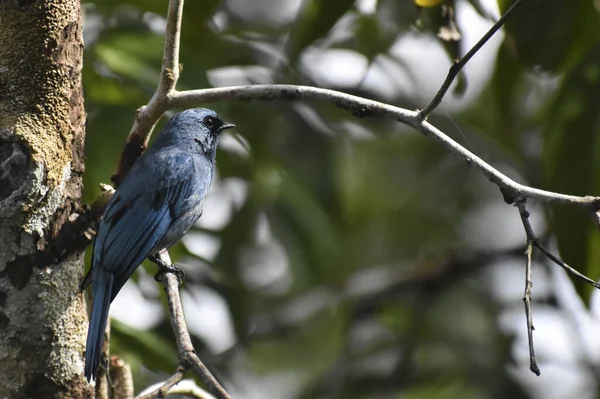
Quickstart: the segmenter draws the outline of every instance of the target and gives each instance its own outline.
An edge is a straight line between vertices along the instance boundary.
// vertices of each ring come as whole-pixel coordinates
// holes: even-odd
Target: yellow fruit
[[[414,1],[417,6],[426,8],[427,7],[433,7],[438,5],[442,3],[447,0],[414,0]]]

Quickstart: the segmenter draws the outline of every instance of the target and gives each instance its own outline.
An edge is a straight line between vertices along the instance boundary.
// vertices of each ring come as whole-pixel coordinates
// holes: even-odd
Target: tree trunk
[[[85,302],[78,289],[83,269],[83,255],[80,251],[73,253],[65,243],[65,227],[75,218],[82,187],[84,127],[85,121],[81,82],[83,47],[80,2],[75,0],[0,0],[0,398],[84,398],[93,395],[82,375],[84,343],[87,325]]]

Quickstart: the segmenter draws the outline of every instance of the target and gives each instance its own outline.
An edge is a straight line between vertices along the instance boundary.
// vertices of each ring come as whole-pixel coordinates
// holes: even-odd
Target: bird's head
[[[205,153],[214,155],[218,141],[218,138],[221,131],[235,127],[235,124],[224,122],[217,113],[209,109],[203,108],[192,108],[181,112],[172,117],[166,124],[157,140],[169,145],[198,146],[201,151]]]

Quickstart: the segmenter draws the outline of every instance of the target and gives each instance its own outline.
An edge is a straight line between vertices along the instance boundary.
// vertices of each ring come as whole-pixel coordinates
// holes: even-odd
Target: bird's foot
[[[166,273],[171,273],[175,275],[178,279],[178,283],[181,284],[183,280],[184,276],[184,271],[172,264],[165,262],[157,256],[153,255],[149,257],[152,262],[156,263],[159,269],[157,273],[155,274],[154,279],[159,282],[161,282],[161,276]]]
[[[99,370],[94,377],[94,379],[96,379],[103,374],[103,376],[110,387],[114,387],[113,383],[111,379],[110,370],[109,368],[110,364],[110,360],[106,353],[103,353],[99,364],[98,369]]]

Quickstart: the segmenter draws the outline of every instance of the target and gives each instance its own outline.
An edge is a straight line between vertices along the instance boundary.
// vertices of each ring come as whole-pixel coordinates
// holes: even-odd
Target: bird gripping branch
[[[202,214],[204,200],[214,176],[216,150],[220,132],[236,126],[222,121],[214,111],[202,108],[194,108],[179,113],[169,120],[149,149],[139,158],[116,191],[107,205],[98,229],[92,255],[92,268],[82,282],[82,289],[92,283],[92,306],[86,346],[84,375],[89,380],[95,378],[101,358],[109,306],[125,283],[145,258],[173,245],[190,229]]]

